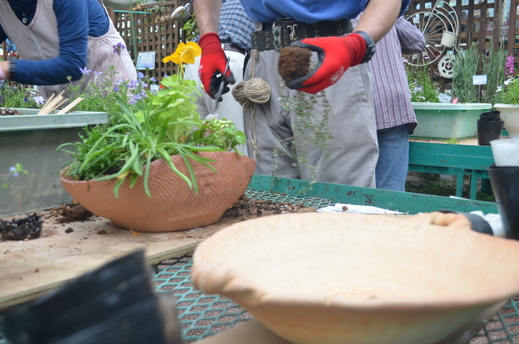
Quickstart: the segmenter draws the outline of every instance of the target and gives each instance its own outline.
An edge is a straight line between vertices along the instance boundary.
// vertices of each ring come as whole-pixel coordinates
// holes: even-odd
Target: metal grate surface
[[[185,343],[193,343],[209,336],[233,327],[252,318],[250,314],[228,299],[213,295],[206,295],[194,288],[190,280],[190,272],[192,264],[192,253],[181,257],[164,261],[155,266],[157,272],[153,280],[156,285],[157,292],[172,292],[177,299],[177,306],[182,334]],[[274,193],[247,189],[245,195],[250,198],[278,202],[288,202],[294,204],[301,203],[309,207],[322,208],[332,204],[331,200],[315,197],[296,197],[281,193]]]
[[[250,189],[246,189],[245,195],[250,198],[270,201],[277,202],[286,202],[290,203],[295,204],[301,203],[308,207],[315,207],[316,209],[325,207],[331,205],[335,203],[327,199],[315,197],[300,197],[288,195],[284,193],[274,193],[263,191],[259,191]]]
[[[182,336],[186,343],[193,343],[204,338],[230,328],[251,318],[251,315],[228,299],[212,295],[208,296],[201,292],[194,289],[190,281],[190,270],[192,266],[192,253],[179,258],[168,260],[157,265],[158,273],[154,276],[157,292],[173,292],[177,298],[177,305],[182,332]],[[479,333],[466,344],[514,344],[519,343],[519,298],[512,298],[501,310],[497,315],[493,317]]]
[[[207,336],[223,331],[251,318],[251,315],[229,300],[218,296],[206,295],[199,291],[195,290],[190,280],[190,272],[192,264],[192,253],[179,258],[164,261],[156,266],[158,273],[154,276],[153,280],[156,285],[157,292],[173,293],[176,298],[176,302],[182,335],[185,343],[193,343]]]
[[[188,254],[181,257],[166,260],[154,266],[156,273],[153,278],[157,293],[171,293],[175,295],[182,335],[185,343],[194,343],[204,338],[233,327],[250,319],[251,315],[233,302],[222,297],[211,295],[207,295],[195,289],[190,280],[190,273],[192,265],[192,254]],[[501,310],[468,344],[519,344],[519,298],[512,298]],[[335,204],[327,199],[315,197],[296,197],[281,193],[274,193],[247,189],[246,196],[251,198],[279,202],[302,203],[306,206],[320,208]],[[0,335],[0,344],[8,344],[4,338]]]

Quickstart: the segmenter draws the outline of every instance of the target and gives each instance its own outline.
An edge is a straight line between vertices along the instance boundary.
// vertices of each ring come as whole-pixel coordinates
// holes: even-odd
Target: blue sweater
[[[57,20],[60,45],[60,52],[58,57],[50,59],[37,61],[31,61],[20,59],[15,61],[16,65],[16,73],[13,80],[24,84],[43,85],[52,85],[68,83],[67,77],[72,77],[72,81],[79,80],[82,76],[80,69],[85,67],[87,63],[87,45],[89,36],[96,37],[104,35],[109,30],[109,20],[101,4],[96,0],[54,0],[53,7]],[[24,13],[31,22],[36,11],[35,0],[22,0],[17,2],[10,1],[18,18],[22,20],[23,16],[22,12],[28,10]],[[0,43],[8,38],[2,27],[0,25]]]
[[[256,21],[265,22],[269,22],[283,18],[290,18],[307,23],[314,23],[320,21],[333,21],[343,19],[353,19],[362,11],[363,11],[369,2],[369,0],[242,0],[245,9],[250,18]],[[410,0],[402,0],[401,14],[406,10]]]

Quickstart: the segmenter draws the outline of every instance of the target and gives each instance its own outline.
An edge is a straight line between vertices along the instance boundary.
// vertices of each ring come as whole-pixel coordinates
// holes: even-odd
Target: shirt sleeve
[[[8,37],[3,29],[1,25],[0,26],[0,43],[5,41]]]
[[[86,67],[89,25],[87,1],[81,0],[54,0],[53,8],[56,16],[58,28],[59,42],[59,55],[54,58],[36,61],[31,61],[20,59],[15,61],[16,65],[16,73],[13,80],[25,84],[44,85],[54,85],[67,83],[70,76],[74,82],[82,77],[80,69]]]
[[[395,24],[395,28],[402,48],[402,52],[409,55],[418,53],[424,50],[426,42],[423,34],[420,29],[405,19],[401,15],[397,20]]]

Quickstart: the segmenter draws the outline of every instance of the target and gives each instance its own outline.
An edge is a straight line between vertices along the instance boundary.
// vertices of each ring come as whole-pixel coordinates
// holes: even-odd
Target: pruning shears
[[[215,101],[214,110],[214,114],[218,113],[217,112],[217,109],[225,87],[225,77],[227,73],[229,70],[229,61],[230,61],[229,57],[227,57],[226,66],[224,71],[221,75],[220,86],[219,84],[218,90],[214,96]]]

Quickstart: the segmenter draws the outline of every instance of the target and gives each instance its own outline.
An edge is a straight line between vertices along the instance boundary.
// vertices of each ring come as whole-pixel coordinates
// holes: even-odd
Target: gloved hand
[[[235,80],[230,70],[227,71],[226,75],[222,76],[226,68],[227,58],[222,48],[220,40],[216,33],[207,33],[202,36],[199,41],[199,44],[202,49],[202,53],[198,72],[206,93],[210,95],[213,98],[218,91],[223,76],[225,85],[223,94],[229,91],[227,84],[234,84]]]
[[[306,48],[318,53],[318,63],[317,68],[310,73],[300,78],[295,79],[286,84],[289,88],[315,94],[336,83],[346,71],[350,67],[355,66],[361,63],[367,50],[366,42],[362,36],[356,33],[352,33],[342,37],[332,37],[312,38],[304,39],[301,41],[292,42],[291,46]]]

